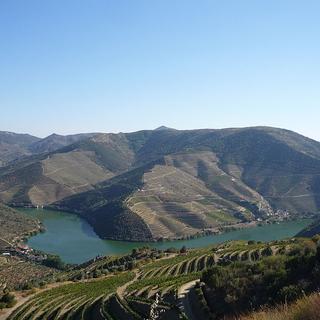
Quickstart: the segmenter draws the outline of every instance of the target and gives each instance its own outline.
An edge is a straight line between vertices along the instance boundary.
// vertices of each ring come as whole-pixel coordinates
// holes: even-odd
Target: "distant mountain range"
[[[178,238],[194,235],[216,227],[267,218],[277,213],[294,217],[319,214],[320,206],[320,143],[288,130],[266,127],[190,130],[176,130],[164,127],[158,129],[119,134],[97,133],[66,136],[52,135],[44,139],[5,132],[0,132],[0,201],[13,206],[41,205],[76,213],[85,218],[102,238],[124,240],[155,240],[163,238]]]
[[[28,134],[18,134],[10,132],[6,132],[2,131],[4,132],[0,132],[0,166],[4,166],[15,160],[20,159],[23,157],[47,152],[51,152],[75,142],[79,141],[79,140],[93,136],[95,134],[83,134],[69,135],[65,136],[61,135],[53,134],[43,139],[32,136]]]

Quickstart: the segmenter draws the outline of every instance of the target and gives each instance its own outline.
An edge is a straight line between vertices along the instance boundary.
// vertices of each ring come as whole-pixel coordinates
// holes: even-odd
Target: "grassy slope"
[[[320,311],[320,294],[316,293],[309,296],[304,297],[300,299],[294,303],[289,305],[286,304],[273,309],[268,309],[246,316],[241,317],[240,320],[315,320],[319,319]]]

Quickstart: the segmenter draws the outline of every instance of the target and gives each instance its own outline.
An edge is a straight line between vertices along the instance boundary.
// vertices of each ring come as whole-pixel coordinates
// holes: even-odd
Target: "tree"
[[[15,305],[16,304],[16,300],[14,295],[8,292],[1,297],[0,302],[0,309],[3,308],[9,308]]]
[[[65,264],[61,259],[59,256],[56,256],[50,255],[42,262],[45,266],[58,269],[60,270],[64,270],[66,268]]]
[[[180,249],[180,253],[186,253],[187,251],[187,250],[186,246],[184,246]]]

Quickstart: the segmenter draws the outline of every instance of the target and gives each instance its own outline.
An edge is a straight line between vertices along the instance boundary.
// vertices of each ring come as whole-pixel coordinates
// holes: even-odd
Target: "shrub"
[[[55,256],[51,255],[46,258],[48,259],[43,260],[42,264],[48,267],[55,268],[60,270],[64,270],[66,267],[66,266],[59,256]]]
[[[301,296],[303,292],[302,291],[300,287],[296,285],[290,285],[282,288],[279,293],[279,299],[282,301],[288,302],[292,302],[296,300]]]
[[[13,307],[16,303],[16,300],[14,295],[10,293],[6,293],[1,297],[0,302],[0,309]]]
[[[259,308],[263,305],[272,305],[294,301],[304,293],[310,293],[318,288],[320,278],[319,274],[320,266],[318,259],[319,252],[312,251],[312,246],[305,251],[302,246],[294,245],[290,255],[285,255],[266,257],[254,262],[235,262],[223,265],[216,265],[202,273],[201,281],[206,284],[206,296],[208,305],[217,318],[224,316],[226,312],[231,315],[234,315],[254,309]]]

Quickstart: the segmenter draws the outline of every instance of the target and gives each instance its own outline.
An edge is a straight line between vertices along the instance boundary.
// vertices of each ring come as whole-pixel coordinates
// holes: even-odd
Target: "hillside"
[[[24,287],[30,281],[50,275],[57,271],[43,265],[34,263],[31,259],[29,260],[18,250],[22,242],[28,237],[40,231],[42,227],[39,222],[17,211],[2,204],[0,204],[0,311],[3,306],[1,299],[6,290],[11,289]],[[1,311],[0,313],[0,320],[1,318]]]
[[[316,220],[316,221],[306,228],[297,234],[297,236],[302,237],[312,237],[318,234],[320,234],[320,221],[318,220]]]
[[[149,132],[143,136],[148,138],[136,151],[133,164],[136,168],[105,182],[97,184],[94,190],[67,198],[54,204],[54,207],[79,213],[92,224],[99,235],[105,238],[135,240],[137,236],[129,237],[126,231],[122,232],[123,227],[122,218],[130,218],[144,223],[144,232],[140,234],[140,239],[149,240],[151,235],[152,239],[169,238],[178,238],[209,230],[214,231],[221,226],[260,219],[265,219],[271,216],[282,215],[288,212],[292,217],[319,213],[319,174],[320,170],[319,143],[287,131],[273,128],[247,128],[240,129],[180,131],[169,129]],[[116,232],[104,226],[112,224]],[[297,150],[300,143],[301,151]]]
[[[157,319],[177,320],[182,319],[198,320],[203,319],[256,319],[255,314],[251,314],[252,310],[258,310],[267,306],[270,308],[280,304],[292,303],[291,314],[296,317],[282,319],[310,319],[298,315],[297,305],[309,305],[315,312],[314,295],[319,285],[319,279],[317,271],[320,266],[318,239],[291,239],[266,243],[239,241],[229,242],[206,248],[189,250],[185,249],[178,251],[169,250],[165,252],[146,248],[136,249],[130,254],[119,257],[101,257],[45,278],[32,282],[37,289],[25,293],[24,297],[29,293],[28,298],[22,301],[6,313],[8,320],[35,319],[87,319],[122,319],[126,320],[153,319],[152,315],[157,315]],[[301,308],[305,315],[311,314],[312,309]],[[43,288],[43,284],[49,284],[48,288]],[[310,298],[302,298],[311,293]]]
[[[253,313],[247,316],[240,317],[240,320],[316,320],[319,318],[320,310],[320,296],[317,292],[309,296],[306,296],[289,305],[285,304],[275,308],[271,308],[258,312]]]
[[[26,236],[39,231],[39,223],[35,220],[29,217],[18,212],[17,211],[2,204],[0,204],[0,250],[7,247],[10,247],[15,240],[20,239]]]
[[[6,132],[2,131],[4,132],[0,132],[0,167],[4,166],[9,165],[14,161],[18,161],[23,158],[30,156],[39,154],[44,153],[52,152],[76,142],[96,135],[92,133],[86,134],[65,135],[67,136],[53,134],[43,139],[36,137],[32,136],[28,134],[18,134],[11,132]]]
[[[26,155],[30,155],[32,153],[28,150],[28,146],[40,140],[39,138],[26,134],[18,134],[10,132],[0,132],[0,167],[5,165],[11,161]]]
[[[0,201],[14,205],[47,205],[64,198],[81,192],[93,189],[93,186],[99,182],[104,181],[116,175],[129,169],[134,159],[134,153],[130,145],[130,141],[122,134],[117,135],[113,134],[97,134],[90,138],[84,137],[76,142],[68,145],[58,150],[47,153],[43,153],[18,160],[4,168],[0,169]]]
[[[43,139],[39,140],[36,141],[28,146],[28,150],[33,154],[36,154],[52,152],[66,146],[81,140],[94,136],[93,132],[92,134],[80,134],[70,135],[62,136],[64,135],[53,134]]]
[[[166,238],[181,238],[207,232],[217,232],[223,226],[251,221],[264,220],[273,217],[293,217],[318,214],[320,209],[320,143],[287,130],[265,127],[212,130],[178,130],[162,127],[160,129],[116,134],[97,134],[68,140],[68,145],[56,150],[21,159],[0,170],[0,201],[14,205],[43,205],[76,213],[86,218],[100,236],[104,238],[122,240],[156,240]],[[47,139],[55,140],[55,136]]]

